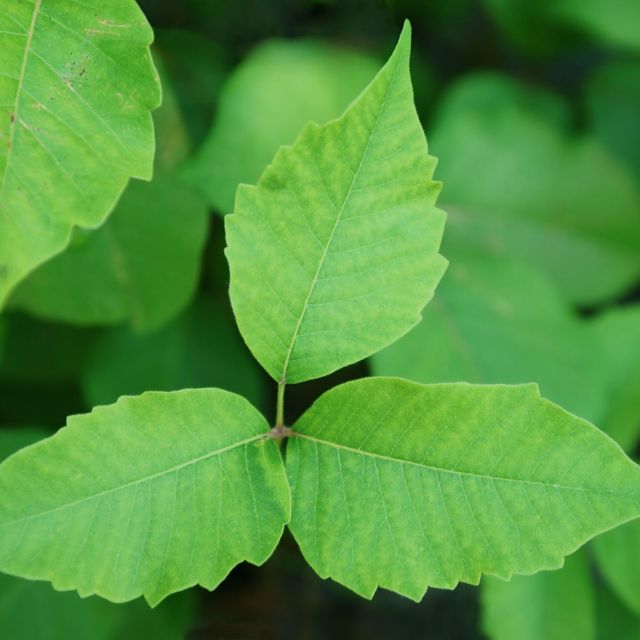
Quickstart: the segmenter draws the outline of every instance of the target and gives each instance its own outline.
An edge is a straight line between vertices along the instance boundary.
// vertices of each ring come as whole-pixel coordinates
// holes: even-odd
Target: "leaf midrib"
[[[336,449],[345,451],[366,457],[383,460],[387,462],[418,467],[420,469],[438,473],[444,473],[456,476],[464,476],[492,482],[496,481],[518,483],[572,491],[578,491],[590,494],[601,494],[640,499],[640,493],[627,493],[610,490],[586,488],[548,482],[498,476],[444,468],[386,455],[364,450],[330,441],[296,431],[293,431],[292,436]]]
[[[266,433],[260,433],[244,440],[232,444],[217,450],[213,451],[179,464],[172,467],[124,484],[92,494],[88,496],[42,511],[0,523],[0,528],[41,517],[105,496],[146,482],[150,482],[159,477],[169,475],[189,466],[201,463],[206,460],[223,454],[229,451],[269,437]]]
[[[27,33],[27,39],[20,73],[18,79],[18,85],[12,115],[8,139],[6,144],[8,149],[6,161],[0,185],[0,203],[2,202],[6,179],[9,169],[10,161],[13,156],[13,149],[15,134],[19,117],[19,110],[26,73],[31,46],[35,29],[41,6],[43,0],[36,0],[29,29]]]
[[[397,58],[390,79],[374,123],[371,129],[359,163],[347,192],[337,213],[336,220],[324,247],[317,269],[311,282],[309,290],[301,310],[293,332],[285,358],[279,382],[285,385],[288,368],[299,333],[316,286],[334,236],[350,198],[363,166],[374,134],[394,83],[399,64]]]

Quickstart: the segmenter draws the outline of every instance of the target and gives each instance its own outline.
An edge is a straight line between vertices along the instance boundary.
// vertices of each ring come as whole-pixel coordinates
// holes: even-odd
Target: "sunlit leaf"
[[[298,434],[289,440],[286,465],[292,489],[293,510],[290,526],[305,558],[322,578],[330,577],[369,599],[379,585],[419,601],[428,587],[452,588],[459,582],[477,584],[484,573],[503,578],[561,567],[564,557],[595,535],[640,515],[640,468],[627,458],[615,442],[596,428],[539,396],[536,386],[474,386],[465,383],[422,385],[395,378],[371,378],[343,384],[322,395],[292,428]]]
[[[257,360],[277,381],[300,382],[326,374],[365,357],[400,337],[419,321],[421,310],[431,297],[447,263],[438,253],[445,216],[433,206],[441,185],[431,179],[436,160],[427,154],[427,144],[413,104],[409,71],[410,29],[407,23],[391,59],[342,117],[323,127],[309,123],[292,147],[282,147],[255,187],[239,187],[234,214],[225,218],[231,275],[230,296],[240,331]]]
[[[289,491],[277,445],[264,437],[269,425],[245,399],[225,391],[209,389],[126,397],[113,405],[97,408],[90,414],[70,417],[66,427],[54,436],[13,455],[0,466],[0,570],[26,578],[50,580],[58,590],[76,589],[82,596],[97,594],[118,603],[143,595],[153,605],[171,593],[198,584],[212,589],[243,559],[259,565],[271,555],[289,515]]]

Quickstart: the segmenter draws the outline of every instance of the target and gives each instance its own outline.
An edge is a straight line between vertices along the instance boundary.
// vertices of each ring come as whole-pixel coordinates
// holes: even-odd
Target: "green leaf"
[[[631,305],[610,310],[591,321],[590,334],[591,342],[597,346],[599,351],[597,363],[600,367],[608,400],[606,410],[600,422],[601,427],[627,451],[631,450],[640,440],[640,305]]]
[[[640,84],[637,80],[640,76],[640,62],[636,60],[626,60],[607,64],[598,69],[588,81],[586,87],[586,105],[590,118],[590,123],[595,133],[612,152],[625,161],[635,170],[636,176],[640,177]]]
[[[428,155],[425,138],[413,104],[409,71],[410,29],[407,22],[394,53],[378,75],[341,118],[322,127],[310,122],[292,147],[282,147],[256,187],[239,187],[234,215],[225,217],[231,278],[230,295],[239,328],[254,356],[275,380],[294,383],[322,376],[367,356],[394,341],[416,324],[447,264],[438,252],[445,216],[433,206],[441,185],[431,179],[436,160]]]
[[[260,45],[237,67],[225,83],[220,94],[216,118],[208,137],[196,156],[187,166],[184,176],[204,194],[211,205],[223,214],[233,210],[235,190],[240,183],[254,184],[281,145],[292,143],[303,126],[311,120],[322,124],[339,115],[375,74],[378,64],[367,56],[318,41],[308,40],[274,40]]]
[[[84,394],[89,406],[114,402],[120,395],[136,395],[148,390],[170,391],[185,388],[220,387],[242,395],[258,406],[263,402],[263,391],[259,368],[243,343],[230,319],[226,317],[225,310],[207,299],[202,299],[174,322],[157,332],[141,335],[124,328],[113,329],[100,339],[88,361],[82,382]]]
[[[509,582],[490,577],[482,580],[482,628],[491,640],[564,640],[571,638],[582,640],[596,640],[595,597],[587,555],[580,551],[568,557],[563,568],[552,572],[543,572],[530,576],[516,576]]]
[[[76,589],[83,596],[95,593],[118,603],[143,595],[153,606],[169,594],[196,584],[212,589],[243,559],[259,565],[270,556],[289,517],[289,490],[277,444],[265,437],[269,424],[245,399],[225,391],[208,389],[125,397],[117,403],[68,420],[67,427],[49,439],[21,451],[0,465],[0,570],[26,578],[51,580],[58,590]]]
[[[50,434],[46,430],[32,427],[14,428],[4,427],[0,429],[0,461],[22,448],[34,443]]]
[[[160,104],[160,86],[147,49],[154,36],[135,0],[89,1],[66,3],[37,0],[23,2],[0,0],[0,49],[3,53],[0,69],[0,249],[0,307],[13,287],[39,264],[67,247],[73,227],[95,227],[103,222],[131,176],[147,179],[151,178],[154,143],[150,111]]]
[[[594,551],[600,569],[618,597],[632,610],[640,616],[640,521],[634,521],[607,533],[594,541]]]
[[[600,584],[597,592],[598,634],[598,640],[637,640],[640,636],[640,616],[636,616],[623,605],[605,586]]]
[[[577,319],[545,277],[527,265],[495,256],[467,254],[454,262],[449,268],[422,322],[397,342],[372,357],[373,374],[406,377],[418,382],[427,383],[464,381],[485,384],[538,382],[544,396],[586,419],[601,419],[606,407],[605,388],[601,379],[601,364],[595,356],[593,336],[587,323]]]
[[[614,160],[593,136],[572,137],[549,110],[522,108],[533,89],[521,89],[525,94],[517,103],[503,91],[496,92],[492,103],[485,88],[482,105],[469,97],[483,85],[473,75],[460,80],[448,93],[432,131],[431,146],[441,159],[439,175],[446,186],[442,195],[442,204],[449,214],[443,252],[454,263],[468,251],[481,250],[499,256],[512,256],[527,262],[549,275],[570,302],[583,305],[594,304],[613,298],[632,286],[640,274],[640,192],[626,168]],[[540,98],[534,105],[552,101]],[[514,81],[514,93],[520,87]]]
[[[51,586],[45,583],[29,581],[0,574],[0,628],[5,638],[16,640],[136,640],[144,636],[158,640],[183,640],[188,627],[189,615],[192,609],[192,594],[184,593],[174,596],[152,611],[141,599],[131,603],[116,605],[95,597],[84,599],[79,598],[77,594],[56,592]]]
[[[0,627],[4,637],[14,640],[114,640],[135,639],[134,631],[145,629],[146,635],[157,640],[177,640],[183,636],[192,607],[192,594],[188,592],[174,596],[152,611],[141,600],[124,605],[114,605],[99,598],[80,599],[77,594],[56,592],[50,585],[0,574]],[[47,432],[41,429],[29,428],[4,429],[0,430],[0,461],[14,452],[47,436]]]
[[[110,219],[99,229],[83,237],[78,235],[76,242],[64,252],[39,268],[15,291],[10,304],[38,316],[59,321],[83,325],[129,322],[136,330],[149,331],[161,326],[180,312],[192,297],[197,285],[201,257],[207,233],[208,214],[200,198],[173,177],[159,174],[151,183],[132,182]]]
[[[338,386],[322,396],[293,427],[298,436],[291,438],[287,450],[287,469],[292,490],[293,507],[290,528],[308,562],[322,578],[330,577],[365,597],[371,598],[378,585],[419,601],[428,587],[452,588],[459,582],[478,584],[482,573],[504,578],[562,566],[563,558],[596,534],[640,515],[640,470],[611,439],[591,425],[539,396],[536,385],[508,386],[476,386],[465,384],[422,385],[395,378],[368,378]]]
[[[577,26],[608,44],[637,51],[640,50],[640,4],[635,0],[617,0],[611,3],[604,0],[559,0],[550,5],[550,10],[554,15],[570,24]]]

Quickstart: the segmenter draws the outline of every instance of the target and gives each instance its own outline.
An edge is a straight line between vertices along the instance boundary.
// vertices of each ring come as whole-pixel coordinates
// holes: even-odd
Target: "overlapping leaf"
[[[229,392],[212,389],[124,397],[116,404],[95,409],[91,414],[69,418],[68,426],[51,438],[15,454],[0,466],[0,570],[27,578],[49,580],[60,590],[76,589],[81,595],[97,594],[119,603],[143,595],[153,605],[169,594],[196,584],[212,589],[243,559],[259,565],[270,556],[289,517],[289,491],[280,454],[273,441],[263,439],[269,425],[247,401]]]
[[[59,2],[48,0],[0,0],[0,190],[0,306],[14,286],[40,263],[66,248],[73,226],[94,227],[103,221],[131,176],[150,179],[154,146],[150,111],[159,105],[160,86],[147,49],[154,35],[134,0]]]
[[[428,586],[450,588],[460,581],[477,584],[482,573],[505,577],[561,567],[563,557],[597,534],[640,515],[640,467],[636,466],[607,435],[539,396],[535,385],[509,386],[476,386],[465,384],[422,385],[394,378],[371,378],[340,385],[321,397],[293,427],[298,435],[290,440],[287,452],[287,468],[293,494],[292,531],[306,559],[321,577],[331,577],[365,597],[371,597],[379,585],[419,601]]]
[[[440,186],[431,179],[436,160],[427,155],[426,141],[413,104],[409,71],[410,29],[407,23],[392,57],[372,82],[341,118],[321,128],[312,122],[303,131],[293,147],[282,147],[256,187],[239,187],[234,214],[226,218],[227,251],[231,272],[230,296],[240,331],[256,358],[277,381],[299,382],[326,374],[365,357],[397,339],[419,321],[422,308],[431,297],[446,264],[438,252],[445,217],[433,206]]]
[[[587,554],[580,551],[566,559],[564,567],[558,571],[540,573],[530,576],[515,576],[508,582],[496,578],[488,577],[482,581],[483,630],[491,640],[565,640],[570,637],[582,640],[596,640],[596,628],[595,596]]]

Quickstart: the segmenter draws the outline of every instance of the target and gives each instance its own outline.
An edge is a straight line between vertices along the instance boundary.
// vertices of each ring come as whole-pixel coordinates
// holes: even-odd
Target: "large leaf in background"
[[[212,130],[196,157],[189,164],[185,175],[207,198],[210,204],[224,214],[232,211],[236,189],[239,183],[255,184],[280,145],[292,143],[304,125],[311,120],[321,124],[338,116],[376,73],[377,63],[365,55],[320,42],[300,40],[296,41],[271,41],[258,46],[230,76],[221,91],[218,109]]]
[[[421,323],[397,342],[372,357],[373,372],[377,375],[396,375],[424,383],[465,381],[476,383],[538,383],[545,396],[584,418],[595,420],[602,416],[605,405],[604,389],[600,377],[600,364],[595,357],[586,323],[577,319],[542,275],[521,263],[484,255],[465,255],[451,264]]]
[[[628,609],[606,588],[604,584],[599,584],[597,591],[597,604],[598,640],[637,640],[640,636],[640,616],[635,615]]]
[[[476,386],[465,384],[422,385],[395,378],[371,378],[343,384],[322,395],[293,427],[297,435],[288,442],[286,466],[292,490],[292,516],[290,527],[306,559],[321,577],[330,577],[369,599],[379,585],[419,601],[428,586],[451,589],[459,582],[477,584],[482,573],[505,577],[561,567],[564,557],[595,535],[640,515],[640,470],[611,439],[596,428],[539,396],[536,386]]]
[[[607,397],[606,412],[598,424],[626,450],[630,451],[640,440],[640,305],[631,305],[607,311],[590,322],[591,343],[598,346],[594,358],[600,368]]]
[[[578,27],[609,44],[638,51],[640,47],[640,3],[636,0],[616,0],[612,2],[605,0],[557,0],[549,5],[548,12],[568,24]]]
[[[482,628],[491,640],[565,640],[572,638],[583,640],[596,640],[595,594],[591,580],[590,569],[586,553],[579,551],[566,559],[564,568],[551,572],[541,572],[532,576],[514,576],[509,583],[492,576],[482,580]]]
[[[147,179],[151,177],[154,146],[150,111],[160,103],[160,87],[148,49],[154,34],[134,0],[70,2],[0,0],[0,161],[0,306],[14,286],[40,263],[66,248],[73,226],[94,227],[103,222],[131,176]]]
[[[609,63],[598,69],[588,81],[586,87],[586,105],[589,112],[591,125],[595,133],[612,152],[629,163],[640,178],[640,62],[632,60]]]
[[[600,569],[611,586],[620,599],[632,610],[640,616],[640,521],[634,521],[607,533],[594,541],[594,551]]]
[[[408,22],[388,63],[342,117],[322,127],[310,122],[292,147],[282,147],[255,187],[240,186],[234,214],[225,218],[231,276],[230,296],[240,331],[258,361],[276,381],[299,382],[321,376],[367,356],[394,341],[419,322],[421,309],[429,301],[447,263],[438,253],[445,216],[433,206],[441,185],[431,179],[436,160],[427,154],[426,141],[413,104],[409,71],[410,29]]]
[[[152,611],[141,601],[123,605],[114,605],[98,598],[80,599],[76,594],[55,592],[50,585],[0,574],[0,628],[4,637],[16,640],[136,640],[142,636],[134,634],[144,630],[147,637],[152,637],[156,640],[177,640],[183,636],[192,606],[193,594],[185,593],[174,596]],[[38,429],[12,429],[2,428],[0,432],[0,461],[17,450],[48,435],[46,431]]]
[[[198,584],[212,589],[243,559],[259,565],[270,556],[289,517],[289,491],[279,450],[272,440],[265,439],[268,423],[245,399],[225,391],[209,389],[126,397],[113,405],[97,408],[90,414],[70,417],[66,428],[46,440],[15,454],[0,466],[0,570],[23,577],[49,580],[60,590],[76,589],[81,595],[97,594],[119,603],[143,595],[153,605],[171,593]]]
[[[148,331],[159,327],[180,312],[191,298],[197,285],[201,256],[207,236],[208,216],[204,202],[180,181],[171,171],[189,154],[190,142],[171,84],[165,82],[164,103],[154,116],[157,133],[156,175],[151,183],[132,182],[108,221],[96,231],[77,233],[75,240],[65,252],[41,266],[17,288],[11,299],[12,306],[21,308],[41,317],[77,324],[111,324],[128,322],[137,330]]]
[[[174,177],[157,175],[151,183],[132,182],[109,220],[101,228],[86,235],[78,236],[72,246],[35,271],[14,293],[12,305],[49,319],[78,324],[110,324],[128,322],[137,330],[147,331],[159,327],[178,313],[191,299],[197,284],[201,255],[206,238],[208,214],[200,198]]]
[[[480,247],[489,253],[514,256],[529,262],[548,274],[571,302],[584,305],[597,303],[612,298],[631,286],[640,274],[640,195],[630,175],[592,137],[572,138],[545,112],[527,110],[521,104],[517,107],[500,92],[490,101],[481,81],[471,75],[453,86],[444,100],[433,130],[431,146],[440,157],[439,176],[446,184],[441,201],[449,216],[443,252],[453,263],[468,250]],[[474,97],[480,90],[485,98],[481,106]]]
[[[98,341],[83,376],[83,391],[89,406],[114,402],[120,395],[135,395],[148,390],[170,391],[184,388],[221,387],[244,396],[259,407],[263,398],[260,371],[238,334],[224,308],[203,298],[172,323],[157,332],[141,335],[124,328],[113,329]]]

